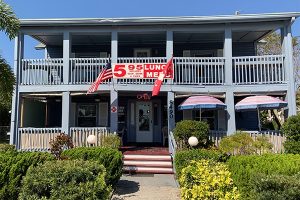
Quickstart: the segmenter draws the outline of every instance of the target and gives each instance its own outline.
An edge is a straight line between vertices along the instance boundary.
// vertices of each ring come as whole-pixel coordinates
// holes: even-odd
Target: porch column
[[[18,131],[20,114],[19,110],[20,100],[20,94],[18,90],[18,87],[20,82],[21,76],[20,72],[21,64],[21,60],[23,59],[24,55],[24,34],[20,33],[15,39],[14,54],[14,72],[16,79],[16,85],[14,88],[12,99],[11,117],[10,136],[10,144],[12,144],[16,145],[17,149],[19,149],[19,138]]]
[[[227,106],[227,135],[229,135],[233,134],[236,130],[235,112],[234,97],[234,93],[231,91],[226,91],[226,96],[225,103]]]
[[[68,31],[64,31],[63,34],[63,83],[65,84],[69,84],[70,68],[70,64],[69,66],[70,61],[71,43],[71,39],[70,32]]]
[[[223,54],[225,58],[225,84],[228,85],[232,85],[233,81],[232,72],[232,32],[231,28],[229,24],[227,24],[225,28],[224,46],[223,50],[224,52]]]
[[[166,57],[168,61],[172,56],[173,54],[173,31],[169,30],[167,30],[166,35]],[[172,84],[173,82],[173,80],[169,79],[167,81],[168,84]]]
[[[293,48],[292,39],[291,26],[291,22],[287,22],[287,23],[282,30],[281,28],[283,38],[282,39],[282,50],[283,54],[285,57],[284,61],[284,65],[286,73],[286,78],[288,85],[287,93],[288,109],[288,116],[291,116],[296,115],[297,108],[296,107],[296,93],[295,74],[293,58]]]
[[[118,92],[114,90],[111,90],[110,93],[110,130],[112,133],[117,132],[118,128]]]
[[[115,90],[114,85],[118,84],[117,83],[117,81],[113,79],[111,80],[115,83],[110,85],[110,130],[113,134],[113,132],[117,132],[118,128],[118,91]],[[111,63],[117,63],[118,55],[118,32],[115,30],[113,30],[111,34]]]
[[[62,93],[62,132],[66,133],[64,134],[69,134],[70,124],[70,111],[71,101],[70,92],[68,91]]]
[[[167,111],[168,117],[168,132],[173,130],[175,127],[175,101],[174,103],[175,96],[174,92],[168,92],[167,97],[167,101],[168,113]]]

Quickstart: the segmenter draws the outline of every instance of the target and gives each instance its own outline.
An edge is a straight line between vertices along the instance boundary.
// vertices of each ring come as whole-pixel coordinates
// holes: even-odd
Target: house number
[[[175,101],[171,100],[169,102],[169,118],[172,119],[173,119],[174,115],[174,102]]]

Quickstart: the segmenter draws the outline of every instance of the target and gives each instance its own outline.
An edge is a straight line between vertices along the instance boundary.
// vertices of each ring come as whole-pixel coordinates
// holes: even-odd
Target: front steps
[[[132,173],[130,174],[139,173],[162,174],[173,174],[173,170],[172,159],[170,155],[146,155],[138,154],[138,151],[137,154],[124,154],[123,157],[123,169],[124,173]]]

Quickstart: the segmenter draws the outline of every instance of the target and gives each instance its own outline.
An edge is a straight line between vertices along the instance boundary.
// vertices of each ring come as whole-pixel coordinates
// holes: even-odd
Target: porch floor
[[[167,147],[146,147],[128,146],[123,146],[119,149],[122,151],[123,155],[169,155],[169,152]]]

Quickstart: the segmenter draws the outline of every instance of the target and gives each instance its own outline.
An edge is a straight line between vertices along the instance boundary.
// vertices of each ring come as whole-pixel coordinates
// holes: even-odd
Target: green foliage
[[[242,199],[254,199],[250,196],[254,193],[253,183],[253,179],[257,174],[272,175],[292,175],[297,174],[300,170],[300,155],[286,154],[265,154],[261,155],[252,155],[244,156],[246,155],[238,156],[231,156],[227,162],[235,184],[238,188],[241,193]]]
[[[180,177],[181,171],[184,167],[187,167],[192,160],[196,161],[204,159],[209,159],[217,161],[224,162],[228,159],[228,157],[220,152],[212,150],[200,149],[193,149],[191,150],[184,150],[176,152],[175,157],[175,167],[177,176]]]
[[[219,147],[221,151],[225,153],[229,153],[232,155],[248,155],[256,153],[260,154],[270,152],[273,146],[269,141],[267,136],[258,136],[255,142],[252,138],[249,133],[240,131],[238,131],[232,135],[222,138],[221,142]]]
[[[208,123],[203,121],[187,120],[182,120],[184,121],[177,122],[176,125],[175,129],[173,130],[175,139],[177,143],[182,144],[182,148],[186,148],[189,147],[188,141],[189,137],[194,136],[198,139],[199,143],[199,146],[205,146],[205,145],[208,140],[209,127]]]
[[[194,199],[194,200],[201,199],[213,199],[232,200],[239,199],[239,194],[236,187],[233,186],[233,182],[230,176],[231,175],[227,168],[225,164],[217,162],[210,160],[201,160],[197,161],[191,161],[188,167],[183,168],[180,176],[179,181],[181,188],[181,198],[185,200],[189,200]]]
[[[109,148],[89,147],[82,147],[78,148],[75,148],[67,150],[66,150],[61,154],[71,159],[72,159],[95,160],[102,164],[105,168],[107,173],[105,179],[108,185],[110,185],[114,186],[117,182],[122,174],[122,156],[121,152],[116,149]]]
[[[3,0],[0,0],[0,30],[3,30],[7,36],[11,39],[12,39],[17,35],[20,25],[18,18],[16,16],[10,6],[3,2]]]
[[[97,161],[68,160],[58,161],[45,162],[44,164],[34,167],[30,167],[26,175],[23,180],[23,186],[19,198],[20,200],[35,199],[51,200],[62,199],[66,200],[83,199],[91,200],[94,199],[100,199],[107,200],[112,189],[105,184],[105,168]]]
[[[115,134],[111,134],[103,138],[103,141],[102,146],[105,147],[115,148],[118,149],[121,145],[121,140],[119,136]]]
[[[260,200],[269,200],[273,199],[280,200],[298,200],[300,196],[300,175],[299,173],[295,175],[270,175],[266,175],[260,174],[255,175],[252,182],[253,188],[254,190],[252,195],[253,199]]]
[[[12,151],[16,151],[16,149],[14,145],[6,144],[0,144],[0,152],[5,152],[10,151],[8,152]]]
[[[15,82],[15,77],[9,65],[4,58],[1,57],[1,54],[0,56],[0,78],[1,76],[0,83],[0,111],[9,110],[11,107],[12,96]],[[1,0],[0,1],[0,17],[1,15]],[[1,16],[0,18],[0,29],[1,27]]]
[[[282,127],[283,134],[285,135],[287,139],[285,143],[284,142],[285,151],[288,153],[295,153],[299,154],[300,152],[300,128],[299,130],[300,124],[300,114],[297,114],[299,115],[289,117]]]
[[[17,199],[20,190],[22,177],[26,174],[27,170],[30,166],[35,166],[38,164],[48,160],[54,160],[54,158],[51,154],[47,153],[29,152],[23,152],[9,151],[7,152],[0,152],[0,199],[10,200]]]
[[[63,157],[61,155],[63,151],[63,150],[72,148],[74,147],[73,142],[71,137],[63,133],[60,133],[59,135],[55,137],[55,139],[50,141],[50,142],[51,149],[50,150],[52,154],[57,158],[55,159],[62,159]]]

